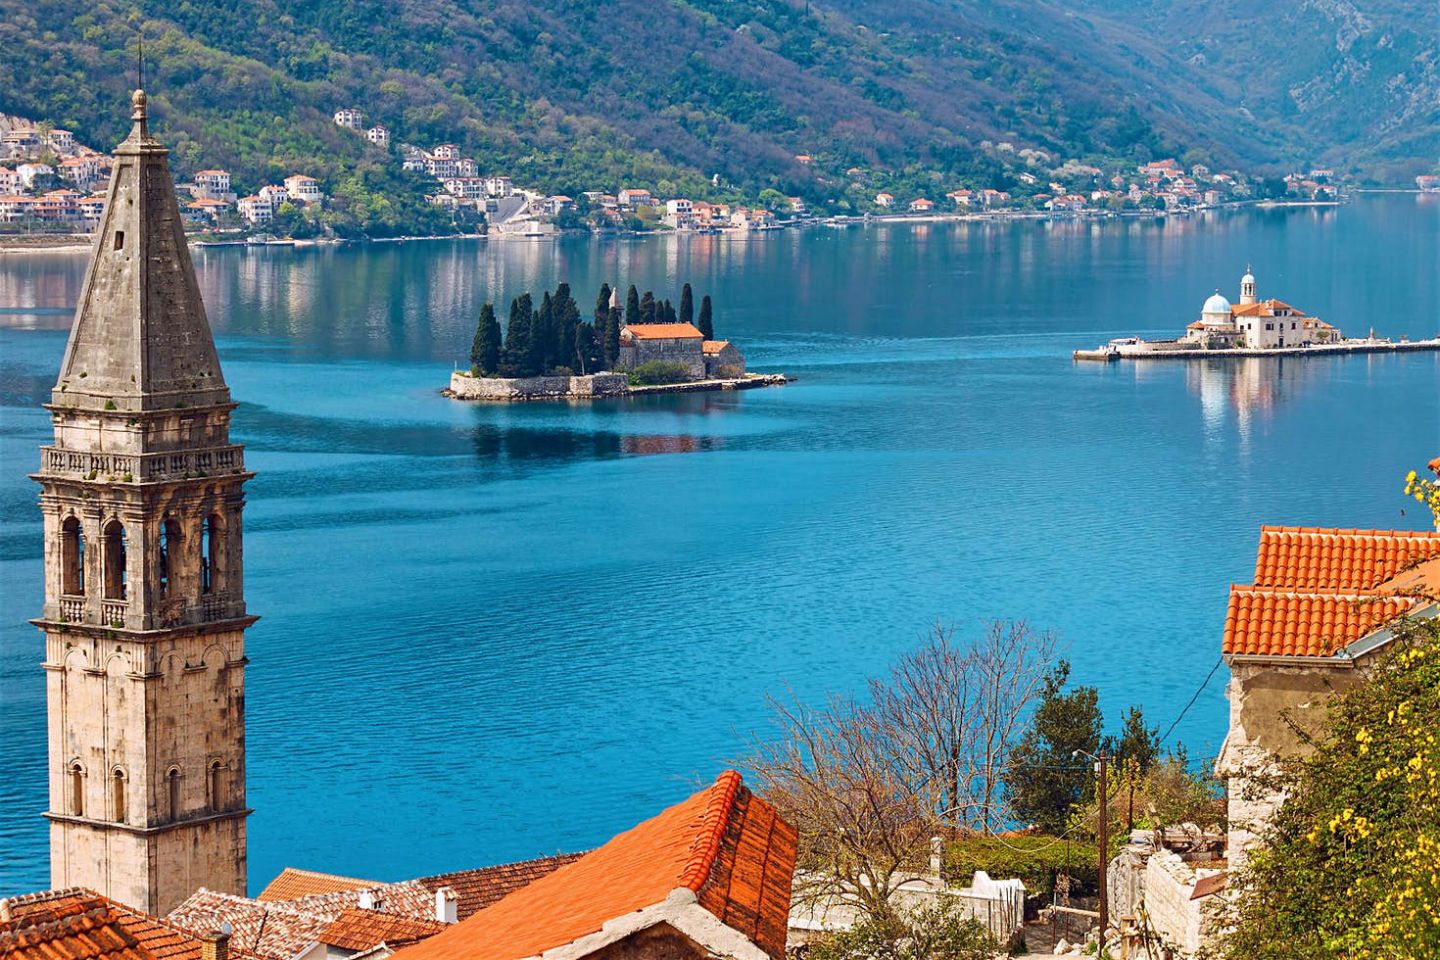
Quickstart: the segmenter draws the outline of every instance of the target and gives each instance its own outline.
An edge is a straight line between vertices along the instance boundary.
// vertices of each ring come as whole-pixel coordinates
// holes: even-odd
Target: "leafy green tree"
[[[636,287],[632,283],[627,290],[624,321],[625,325],[635,325],[641,323],[640,300]]]
[[[502,345],[502,335],[492,304],[487,302],[482,307],[470,354],[471,366],[483,375],[492,376],[499,371]]]
[[[682,288],[679,305],[678,322],[685,323],[694,323],[694,315],[693,294],[691,284],[687,281]]]
[[[707,294],[702,299],[699,314],[698,327],[706,340],[715,340],[712,313],[712,304],[711,297]]]
[[[1117,766],[1131,776],[1144,776],[1160,758],[1159,728],[1146,726],[1141,707],[1133,706],[1127,711],[1120,736],[1106,738],[1106,751],[1113,758]]]
[[[1331,700],[1319,740],[1310,756],[1283,761],[1278,775],[1265,787],[1283,791],[1286,798],[1241,870],[1229,880],[1233,896],[1218,920],[1229,931],[1221,941],[1221,954],[1229,960],[1284,960],[1301,957],[1323,960],[1434,958],[1440,951],[1440,735],[1440,619],[1403,621],[1390,627],[1395,636],[1369,678]]]
[[[1082,686],[1065,693],[1071,667],[1068,661],[1062,661],[1046,679],[1040,701],[1029,729],[1011,754],[1006,786],[1014,816],[1023,823],[1034,824],[1049,832],[1062,833],[1073,807],[1089,797],[1095,787],[1090,759],[1075,755],[1078,750],[1093,754],[1101,748],[1101,719],[1096,688]]]
[[[912,910],[897,908],[882,915],[863,915],[850,929],[826,934],[810,945],[807,954],[810,960],[988,960],[999,952],[999,945],[979,921],[968,916],[958,898],[942,897]]]

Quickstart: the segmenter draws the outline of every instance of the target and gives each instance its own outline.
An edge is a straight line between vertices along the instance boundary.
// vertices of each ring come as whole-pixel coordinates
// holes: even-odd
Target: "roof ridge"
[[[1440,539],[1440,531],[1410,530],[1393,530],[1350,528],[1334,528],[1280,525],[1262,525],[1261,530],[1262,537],[1268,534],[1285,534],[1321,537],[1365,537],[1377,539]]]
[[[592,851],[586,850],[540,856],[518,861],[513,861],[477,867],[466,868],[413,878],[409,881],[395,881],[395,883],[417,882],[422,884],[428,881],[436,881],[468,874],[479,873],[513,867],[527,866],[552,861],[560,858],[581,856]]]
[[[690,857],[680,877],[679,885],[697,893],[708,878],[718,857],[722,840],[741,785],[740,773],[728,768],[718,776],[699,819],[700,833],[692,844]]]

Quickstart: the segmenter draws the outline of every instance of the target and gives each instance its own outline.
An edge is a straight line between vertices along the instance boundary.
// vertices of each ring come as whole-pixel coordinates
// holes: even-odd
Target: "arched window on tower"
[[[127,548],[125,527],[117,520],[111,520],[104,529],[104,598],[116,600],[126,599],[128,583],[126,552]]]
[[[160,596],[163,598],[169,595],[172,579],[176,572],[174,568],[175,560],[181,555],[182,533],[180,525],[175,519],[165,519],[161,525],[158,557],[159,573],[158,583]]]
[[[126,778],[124,772],[121,768],[116,768],[112,774],[112,819],[116,822],[124,822],[126,818]]]
[[[213,514],[206,517],[202,529],[201,554],[201,583],[202,593],[209,594],[215,592],[219,577],[219,563],[221,552],[222,527],[218,516]]]
[[[208,767],[207,790],[207,807],[213,812],[218,812],[224,809],[223,782],[224,767],[221,761],[217,759],[211,761]]]
[[[84,578],[84,552],[85,548],[83,531],[79,519],[72,515],[64,520],[62,527],[62,594],[76,596],[83,595],[85,591]]]
[[[69,768],[70,794],[70,807],[71,815],[82,818],[85,814],[84,793],[85,775],[83,765],[78,761],[73,761]]]
[[[167,807],[168,819],[173,822],[179,819],[181,814],[181,773],[179,767],[171,767],[166,774],[167,798]]]

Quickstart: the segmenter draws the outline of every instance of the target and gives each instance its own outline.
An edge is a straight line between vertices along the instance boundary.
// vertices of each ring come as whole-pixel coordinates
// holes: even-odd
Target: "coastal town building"
[[[363,128],[365,115],[360,109],[352,107],[337,110],[333,117],[334,123],[339,126],[349,129],[358,130]]]
[[[704,340],[702,346],[704,369],[704,377],[711,379],[737,379],[744,376],[746,370],[743,356],[735,345],[730,340]]]
[[[618,203],[623,208],[631,209],[639,207],[645,207],[653,205],[653,198],[649,190],[637,188],[623,188],[618,193]]]
[[[304,204],[314,204],[319,203],[325,198],[318,179],[305,175],[297,174],[286,178],[284,182],[284,189],[289,198]]]
[[[231,192],[231,177],[227,170],[216,169],[206,169],[194,173],[192,195],[197,199],[228,200],[233,201],[234,197]]]
[[[368,142],[376,146],[384,148],[389,146],[390,140],[390,133],[388,129],[382,125],[377,124],[369,128],[365,132],[365,136]]]
[[[704,337],[700,330],[690,323],[661,323],[657,324],[627,324],[621,328],[617,369],[629,371],[647,362],[663,362],[677,364],[684,368],[685,374],[689,379],[701,379],[705,374],[706,366],[703,349]]]
[[[44,607],[35,623],[44,632],[49,742],[48,772],[52,886],[82,886],[158,917],[199,887],[243,893],[246,875],[244,704],[245,630],[255,619],[246,612],[243,587],[242,517],[246,472],[241,447],[229,441],[233,404],[224,381],[185,240],[165,148],[148,134],[145,92],[135,91],[130,135],[115,150],[117,166],[50,405],[55,441],[42,448],[39,481],[44,543]]]
[[[236,209],[239,215],[248,223],[253,226],[259,226],[267,224],[272,220],[275,207],[268,198],[254,195],[238,199]]]
[[[1239,303],[1233,305],[1217,291],[1204,302],[1199,320],[1188,325],[1183,342],[1206,349],[1245,348],[1250,349],[1290,348],[1337,342],[1343,338],[1337,328],[1278,299],[1260,300],[1257,295],[1257,281],[1249,269],[1241,279]]]

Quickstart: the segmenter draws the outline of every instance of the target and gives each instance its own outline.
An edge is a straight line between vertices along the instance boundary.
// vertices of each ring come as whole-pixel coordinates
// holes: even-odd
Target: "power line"
[[[1160,737],[1159,744],[1163,745],[1166,740],[1196,701],[1223,662],[1223,657],[1218,659],[1200,686],[1195,692],[1180,713]]]

